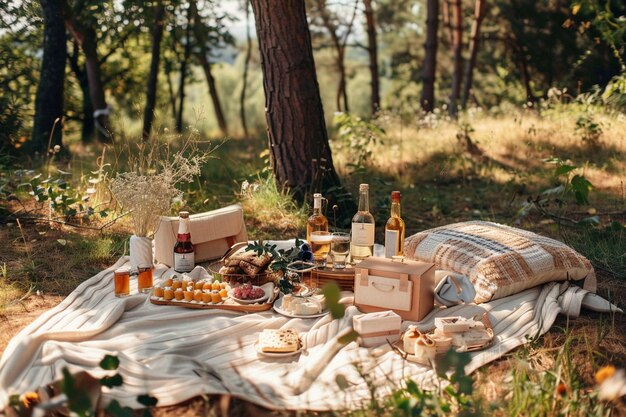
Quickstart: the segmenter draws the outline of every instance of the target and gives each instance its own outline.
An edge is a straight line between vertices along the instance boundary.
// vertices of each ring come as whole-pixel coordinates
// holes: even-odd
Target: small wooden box
[[[434,309],[435,264],[403,259],[394,259],[371,257],[362,261],[355,266],[354,290],[355,296],[355,305],[365,313],[390,310],[395,312],[405,320],[419,321]]]

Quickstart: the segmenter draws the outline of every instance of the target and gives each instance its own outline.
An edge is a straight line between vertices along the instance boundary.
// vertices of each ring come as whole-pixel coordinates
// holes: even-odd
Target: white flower
[[[602,382],[599,389],[599,398],[603,400],[615,400],[623,396],[626,396],[626,372],[622,369],[618,369],[620,370],[616,370],[614,374]]]

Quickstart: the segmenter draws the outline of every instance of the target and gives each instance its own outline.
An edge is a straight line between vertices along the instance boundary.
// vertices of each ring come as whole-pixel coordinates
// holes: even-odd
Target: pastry
[[[259,347],[262,352],[271,353],[285,353],[294,352],[298,350],[300,346],[300,342],[296,331],[289,329],[264,329],[259,335]]]
[[[272,259],[272,256],[268,253],[263,253],[265,254],[255,256],[250,259],[246,260],[248,262],[256,266],[261,269],[265,268],[267,266],[271,263]]]
[[[211,299],[214,304],[218,303],[222,301],[222,298],[218,290],[213,290],[211,293]]]
[[[203,292],[200,290],[195,290],[193,297],[194,301],[201,302],[203,298]]]
[[[171,285],[174,290],[176,290],[182,288],[182,280],[174,280]]]
[[[260,271],[262,269],[257,266],[245,261],[241,261],[239,265],[239,267],[243,270],[245,274],[249,276],[253,276],[257,275]]]
[[[208,291],[212,290],[212,283],[208,282],[205,282],[202,287],[203,290]]]
[[[163,297],[164,295],[164,289],[161,287],[158,286],[154,288],[154,296],[157,297]]]
[[[170,300],[174,299],[174,290],[170,287],[168,287],[164,289],[164,296],[165,300]]]
[[[194,294],[192,290],[189,289],[183,292],[183,293],[185,301],[192,301],[193,299]]]
[[[171,278],[169,278],[165,280],[163,284],[165,288],[166,287],[171,287],[173,283],[173,279]]]
[[[178,288],[174,293],[175,299],[180,301],[181,300],[182,300],[184,296],[184,292],[183,292],[182,288]]]
[[[212,290],[217,290],[219,291],[221,289],[220,282],[216,280],[212,282]]]
[[[222,298],[223,299],[227,298],[228,293],[227,289],[224,288],[220,290],[219,293]]]
[[[205,303],[211,303],[212,301],[211,293],[209,292],[206,292],[202,293],[202,301]]]
[[[195,282],[194,286],[196,290],[200,290],[203,289],[203,285],[206,283],[203,281],[198,281],[196,282]]]

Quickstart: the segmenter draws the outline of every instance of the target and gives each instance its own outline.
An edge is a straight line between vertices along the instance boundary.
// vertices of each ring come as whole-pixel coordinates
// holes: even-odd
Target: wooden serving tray
[[[210,304],[173,300],[167,300],[156,298],[151,295],[150,300],[151,304],[160,305],[168,305],[194,309],[217,309],[250,312],[258,312],[270,310],[273,305],[273,301],[260,304],[240,304],[230,298],[218,304]]]
[[[273,283],[269,283],[262,286],[265,291],[270,293],[270,295],[266,302],[259,304],[241,304],[230,298],[228,298],[220,303],[216,304],[203,303],[180,300],[168,300],[150,295],[150,303],[157,305],[164,305],[175,306],[194,309],[217,309],[247,312],[258,312],[270,310],[279,293],[278,289]]]
[[[354,267],[351,265],[346,265],[346,268],[342,269],[332,269],[332,264],[329,263],[327,267],[323,268],[319,268],[311,272],[311,280],[316,283],[318,288],[322,288],[327,282],[334,282],[344,291],[354,291]]]

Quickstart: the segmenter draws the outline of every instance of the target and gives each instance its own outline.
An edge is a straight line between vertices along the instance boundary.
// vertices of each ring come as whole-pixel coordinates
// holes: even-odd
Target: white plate
[[[265,294],[261,297],[256,299],[250,300],[239,299],[234,296],[233,293],[233,289],[232,289],[228,292],[228,296],[232,298],[235,301],[241,304],[252,304],[261,302],[267,299],[268,299],[269,295],[267,291],[266,291],[262,288],[257,286],[253,286],[253,288],[259,288],[263,290]]]
[[[300,347],[298,350],[291,352],[263,352],[260,348],[257,340],[254,345],[256,351],[259,355],[271,358],[281,358],[296,355],[303,351],[304,348],[302,343],[300,341]]]
[[[295,314],[281,308],[283,298],[281,297],[274,302],[273,308],[276,312],[287,317],[294,318],[306,318],[304,319],[312,318],[316,318],[324,316],[329,313],[328,309],[324,309],[321,313],[311,315],[307,315]]]

